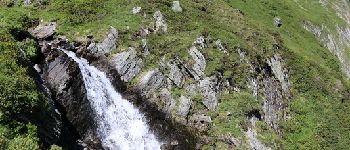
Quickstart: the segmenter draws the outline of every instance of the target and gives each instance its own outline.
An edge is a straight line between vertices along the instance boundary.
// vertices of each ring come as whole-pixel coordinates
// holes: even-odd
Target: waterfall
[[[82,58],[78,58],[74,52],[62,50],[78,64],[82,74],[87,92],[87,97],[96,114],[97,130],[98,135],[102,142],[102,146],[106,149],[113,150],[159,150],[161,143],[156,139],[155,135],[151,133],[147,124],[143,116],[138,109],[133,106],[128,100],[122,98],[122,97],[114,88],[104,72],[99,71],[97,68],[89,65],[88,61]]]

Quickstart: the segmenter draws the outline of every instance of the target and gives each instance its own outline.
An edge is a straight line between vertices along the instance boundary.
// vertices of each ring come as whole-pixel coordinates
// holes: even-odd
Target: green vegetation
[[[221,71],[226,79],[232,79],[234,86],[242,89],[242,93],[222,94],[217,112],[211,112],[215,125],[210,134],[217,136],[226,133],[230,133],[234,136],[243,139],[242,133],[247,127],[246,113],[254,109],[261,111],[261,102],[255,100],[248,92],[246,85],[246,78],[249,74],[247,65],[241,63],[236,49],[241,49],[247,53],[247,58],[254,64],[261,64],[276,52],[281,54],[284,60],[284,66],[288,69],[293,95],[288,104],[289,119],[282,123],[282,136],[275,133],[264,124],[258,122],[258,130],[264,143],[271,146],[271,140],[281,144],[286,149],[349,149],[350,141],[350,117],[346,116],[350,113],[349,103],[350,82],[342,74],[339,68],[339,61],[315,39],[313,35],[302,28],[302,23],[307,20],[319,25],[326,25],[331,33],[336,31],[334,24],[344,26],[345,22],[341,20],[331,8],[326,9],[316,0],[218,0],[214,1],[200,0],[193,1],[189,0],[181,1],[184,12],[176,13],[171,10],[172,1],[158,0],[137,0],[133,1],[123,0],[59,0],[45,1],[40,5],[36,3],[30,6],[26,6],[6,0],[0,2],[0,102],[0,148],[17,149],[21,146],[37,149],[38,140],[35,134],[34,125],[16,120],[18,116],[25,114],[32,114],[39,108],[45,107],[44,96],[37,91],[33,79],[29,76],[28,67],[29,61],[36,61],[37,46],[34,40],[19,40],[13,35],[20,35],[20,31],[30,27],[35,19],[58,22],[58,33],[66,35],[73,40],[79,40],[87,35],[93,34],[97,39],[101,39],[110,26],[116,27],[119,31],[121,39],[118,48],[113,53],[121,51],[130,46],[138,47],[141,41],[133,35],[141,28],[153,25],[153,13],[157,10],[161,11],[169,25],[167,34],[152,34],[147,37],[150,54],[144,62],[147,67],[143,71],[151,69],[163,56],[167,59],[177,56],[186,62],[192,63],[187,51],[198,36],[203,35],[210,38],[210,46],[202,51],[207,59],[207,67],[204,73],[209,76]],[[222,41],[230,55],[226,55],[217,50],[213,44],[218,38]],[[198,96],[192,98],[196,110],[204,107],[200,102],[203,98]],[[276,28],[273,24],[274,17],[280,17],[283,24],[281,28]],[[130,12],[134,6],[142,6],[142,14],[135,15]],[[179,89],[174,89],[173,93],[178,97],[183,91]],[[22,49],[27,58],[25,59],[19,49]],[[227,112],[231,112],[232,116],[226,116]],[[136,80],[130,84],[137,84]],[[278,45],[279,49],[273,47]],[[7,116],[16,116],[11,118]]]

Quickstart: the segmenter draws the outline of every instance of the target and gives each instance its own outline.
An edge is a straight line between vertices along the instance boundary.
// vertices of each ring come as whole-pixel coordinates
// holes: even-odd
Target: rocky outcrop
[[[179,104],[178,105],[176,114],[180,117],[180,121],[182,124],[186,124],[187,120],[187,117],[191,107],[192,103],[192,101],[190,99],[183,95],[181,95],[178,101]]]
[[[206,66],[206,61],[202,53],[194,46],[190,48],[188,52],[194,61],[195,63],[193,65],[191,70],[190,71],[193,76],[196,79],[194,80],[199,80],[204,74],[204,73]]]
[[[282,59],[280,55],[276,54],[267,61],[268,64],[271,68],[274,75],[279,81],[281,83],[282,89],[285,93],[289,93],[289,84],[287,70],[283,68],[282,63]]]
[[[314,34],[315,37],[328,49],[337,57],[341,64],[341,68],[344,74],[349,78],[350,78],[350,61],[347,55],[347,54],[346,50],[350,48],[350,28],[348,27],[341,27],[338,25],[336,25],[336,33],[332,33],[326,26],[322,25],[321,27],[317,26],[312,23],[308,21],[305,21],[303,25],[304,29]]]
[[[97,57],[110,53],[112,50],[116,48],[117,44],[118,37],[118,33],[116,29],[113,27],[112,26],[107,36],[101,43],[97,43],[93,42],[87,47],[87,49],[92,56]]]
[[[96,130],[96,124],[92,121],[94,117],[94,113],[86,96],[86,91],[83,79],[78,65],[70,58],[62,52],[56,50],[52,50],[50,54],[46,55],[45,65],[43,71],[43,76],[45,81],[48,85],[52,92],[53,96],[58,104],[62,106],[63,110],[61,110],[65,115],[70,123],[74,125],[84,143],[87,143],[89,147],[96,149],[100,149],[101,147],[100,142],[97,137]]]
[[[168,29],[168,26],[161,12],[160,11],[156,11],[153,16],[153,17],[155,20],[155,32],[159,32],[160,30],[164,33],[166,33]]]
[[[142,67],[143,63],[142,64],[142,59],[137,56],[137,53],[135,49],[131,47],[130,47],[128,51],[126,51],[119,53],[115,54],[111,60],[111,63],[116,69],[120,75],[122,80],[126,82],[128,82],[132,80],[140,71]]]
[[[204,98],[203,100],[203,104],[210,110],[215,110],[216,107],[218,103],[218,97],[219,85],[217,77],[213,76],[214,77],[207,77],[199,82],[199,86],[201,90],[201,92]]]
[[[182,64],[179,60],[173,60],[169,62],[168,65],[170,71],[169,74],[169,79],[177,86],[181,88],[183,87],[186,77],[186,73],[185,69]]]
[[[45,39],[51,36],[55,33],[56,29],[56,22],[50,22],[46,24],[41,24],[32,30],[29,30],[29,31],[32,35],[33,36],[38,39]]]
[[[164,87],[165,83],[166,82],[164,77],[162,73],[158,68],[156,69],[152,69],[154,70],[149,71],[142,76],[144,77],[141,78],[138,86],[141,91],[145,94],[147,94],[149,92],[154,92],[154,91],[163,87]]]
[[[258,138],[258,134],[256,130],[255,129],[255,123],[258,119],[254,117],[253,117],[249,119],[250,124],[250,128],[249,126],[248,129],[245,134],[247,138],[247,141],[249,145],[252,148],[250,149],[259,150],[271,150],[271,148],[265,146]]]

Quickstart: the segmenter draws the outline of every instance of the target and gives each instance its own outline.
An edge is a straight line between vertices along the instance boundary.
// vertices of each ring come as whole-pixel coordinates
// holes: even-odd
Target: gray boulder
[[[56,29],[56,22],[50,22],[46,24],[41,24],[32,30],[28,31],[30,32],[32,36],[36,37],[38,39],[45,39],[51,36],[55,33]]]
[[[117,30],[113,27],[111,27],[111,28],[105,39],[100,43],[94,43],[94,42],[89,45],[87,49],[88,49],[90,54],[96,57],[109,53],[114,49],[116,48],[117,44],[116,45],[118,38],[118,34]]]
[[[184,67],[182,67],[182,63],[178,61],[174,60],[173,60],[169,62],[168,65],[170,71],[169,75],[169,79],[177,86],[181,88],[183,87],[185,81],[186,75],[185,71],[186,72]]]
[[[161,88],[165,86],[166,81],[161,71],[157,68],[158,69],[154,69],[150,71],[149,71],[142,76],[139,83],[139,89],[143,91],[141,92],[147,92],[156,90]]]
[[[156,11],[153,16],[155,20],[155,24],[156,28],[155,27],[155,32],[158,32],[160,30],[164,32],[165,33],[167,32],[167,28],[168,26],[161,12],[160,11]]]
[[[173,1],[172,8],[173,11],[176,12],[182,12],[182,7],[180,6],[180,2],[178,1]]]
[[[203,100],[203,104],[210,110],[215,110],[216,107],[218,103],[218,95],[217,91],[218,91],[217,87],[218,79],[214,76],[212,77],[206,77],[205,79],[201,80],[200,81],[199,87],[200,87],[202,94],[204,98]]]
[[[143,64],[142,59],[137,56],[137,53],[135,49],[131,47],[130,47],[128,51],[125,51],[123,52],[115,54],[111,60],[111,64],[114,66],[121,77],[121,80],[127,82],[131,81],[141,70]]]
[[[159,97],[162,101],[164,105],[163,110],[163,111],[166,115],[170,117],[171,115],[172,117],[172,111],[176,106],[176,101],[172,96],[169,90],[165,88],[164,88],[160,91],[159,96]]]
[[[195,79],[195,80],[199,80],[204,74],[204,73],[206,66],[206,61],[202,53],[194,46],[192,46],[188,52],[191,55],[192,59],[196,62],[193,65],[191,72],[191,73]]]
[[[181,96],[179,99],[179,104],[177,109],[177,113],[180,117],[185,118],[186,118],[189,112],[190,108],[192,104],[192,101],[186,97],[182,95]]]

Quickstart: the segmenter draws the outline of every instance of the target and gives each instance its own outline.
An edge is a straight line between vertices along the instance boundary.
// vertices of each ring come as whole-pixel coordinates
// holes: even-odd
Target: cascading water
[[[155,150],[160,149],[160,143],[150,131],[144,119],[144,116],[128,101],[122,98],[122,96],[117,92],[115,90],[111,83],[104,73],[94,67],[89,65],[88,61],[82,58],[77,58],[74,52],[62,50],[78,64],[82,74],[87,92],[87,97],[96,113],[96,120],[98,128],[97,131],[98,135],[102,142],[102,146],[106,149],[115,150]]]

